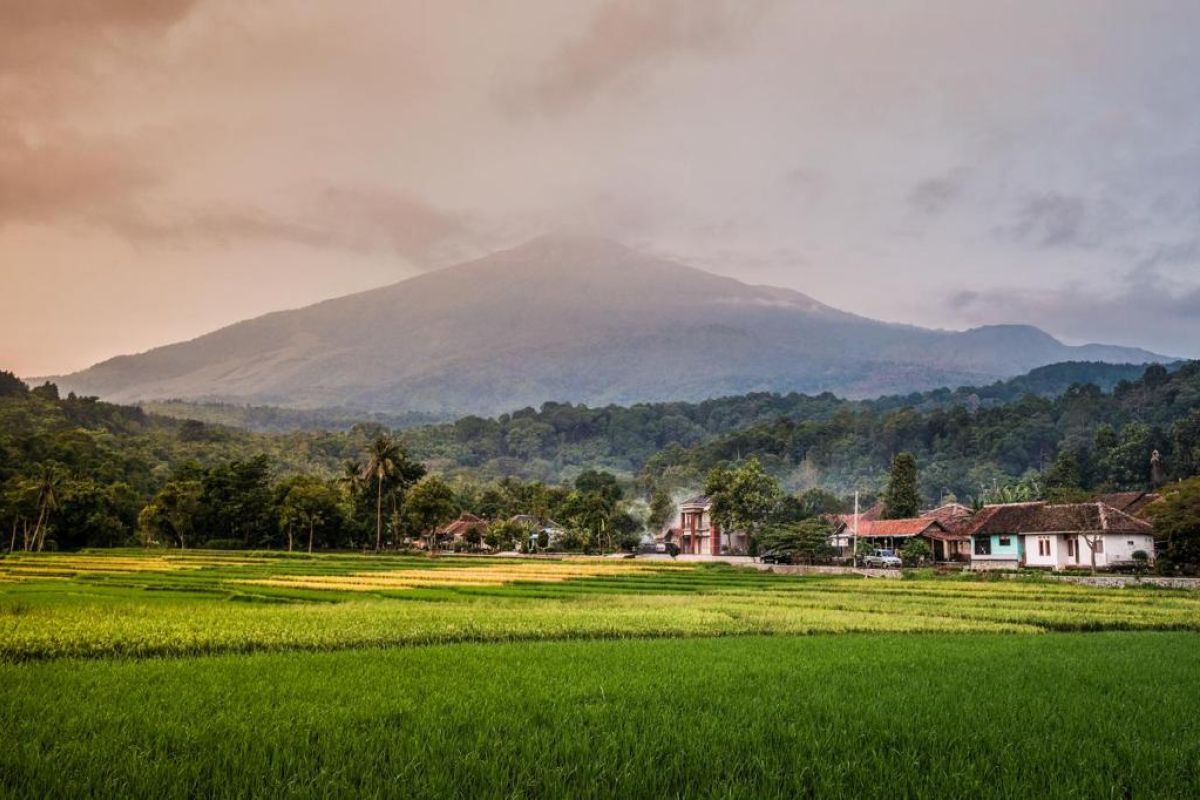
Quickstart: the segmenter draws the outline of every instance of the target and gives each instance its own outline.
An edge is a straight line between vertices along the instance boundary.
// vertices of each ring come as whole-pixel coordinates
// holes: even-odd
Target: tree
[[[513,547],[514,543],[525,541],[528,537],[528,530],[519,524],[508,519],[499,519],[490,524],[484,536],[484,542],[494,550],[501,551]]]
[[[830,525],[822,519],[810,518],[792,524],[769,526],[761,532],[759,542],[759,552],[770,550],[789,554],[791,562],[818,563],[830,560],[836,552],[828,540],[831,530]]]
[[[172,480],[163,486],[138,515],[138,526],[147,536],[147,541],[154,541],[161,535],[173,541],[184,550],[192,540],[196,521],[200,515],[204,488],[199,480]]]
[[[1182,481],[1165,490],[1161,501],[1152,504],[1147,508],[1155,525],[1156,536],[1165,541],[1165,555],[1168,562],[1189,571],[1200,570],[1200,477]]]
[[[650,510],[648,520],[648,524],[654,532],[660,530],[675,516],[676,508],[669,494],[661,488],[656,488],[651,492],[650,503]]]
[[[281,523],[287,532],[288,540],[288,551],[292,550],[292,529],[295,524],[307,530],[307,552],[312,553],[315,529],[335,526],[341,515],[340,496],[335,487],[324,481],[310,476],[298,476],[291,480],[281,503]]]
[[[194,531],[208,538],[240,540],[243,547],[270,545],[278,533],[278,520],[271,480],[271,460],[265,453],[252,457],[218,464],[203,473],[200,479],[203,489],[198,519]]]
[[[383,543],[383,502],[386,489],[399,495],[424,475],[424,467],[410,460],[406,451],[391,436],[380,434],[372,441],[367,451],[367,460],[361,472],[361,479],[375,482],[376,496],[376,552],[381,552]]]
[[[911,565],[916,565],[928,560],[932,554],[931,550],[927,542],[922,538],[913,536],[906,542],[901,551],[901,556],[904,563]]]
[[[436,475],[429,475],[418,481],[409,491],[404,503],[404,514],[410,528],[426,538],[429,552],[433,554],[437,529],[452,519],[458,511],[453,490],[446,482]]]
[[[759,533],[769,521],[782,498],[783,494],[778,482],[765,471],[757,458],[752,458],[733,469],[721,464],[710,471],[705,481],[704,492],[710,497],[712,504],[710,515],[714,524],[722,531],[745,531],[753,544]]]
[[[34,546],[37,551],[42,551],[44,547],[46,532],[49,522],[50,514],[58,508],[58,491],[63,478],[60,468],[53,464],[42,466],[36,480],[38,515],[33,534]]]
[[[1083,477],[1079,459],[1075,453],[1065,449],[1059,452],[1051,466],[1044,475],[1044,482],[1047,499],[1057,502],[1074,502],[1082,500],[1086,494],[1083,488]]]
[[[916,459],[911,453],[901,452],[893,459],[884,500],[885,508],[885,519],[897,519],[915,517],[919,512],[921,501],[918,485],[918,473]]]

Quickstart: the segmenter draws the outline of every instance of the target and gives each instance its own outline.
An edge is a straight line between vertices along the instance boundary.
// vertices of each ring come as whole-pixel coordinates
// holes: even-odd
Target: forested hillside
[[[1027,395],[1018,400],[973,408],[971,403],[946,403],[918,411],[925,403],[882,410],[869,407],[841,409],[826,419],[785,418],[751,426],[692,447],[670,446],[649,459],[642,472],[643,480],[667,487],[694,485],[714,465],[755,455],[790,487],[818,486],[842,493],[856,489],[874,493],[884,486],[889,462],[898,452],[914,453],[920,466],[922,495],[930,502],[950,493],[963,500],[979,499],[1017,482],[1026,482],[1030,495],[1039,495],[1047,481],[1057,480],[1070,487],[1085,490],[1141,490],[1151,486],[1151,453],[1160,452],[1163,480],[1193,476],[1200,468],[1200,362],[1188,362],[1175,372],[1153,365],[1138,380],[1121,380],[1108,394],[1093,384],[1074,384],[1056,398]]]
[[[461,510],[596,516],[581,482],[606,503],[605,531],[636,528],[628,502],[699,489],[712,466],[755,458],[790,491],[817,488],[843,495],[858,488],[869,495],[882,489],[892,457],[903,450],[916,456],[924,499],[930,503],[949,493],[972,501],[1018,483],[1039,496],[1049,484],[1075,490],[1147,489],[1151,484],[1150,453],[1160,451],[1162,480],[1193,475],[1200,469],[1200,362],[1188,362],[1173,372],[1163,367],[1140,368],[1063,364],[993,386],[853,402],[830,396],[755,394],[706,401],[598,408],[551,403],[490,419],[476,417],[395,432],[403,459],[442,479],[427,494],[443,515]],[[277,543],[302,519],[321,518],[323,543],[364,544],[374,528],[369,492],[360,475],[385,427],[367,423],[344,430],[262,434],[191,420],[179,420],[75,395],[60,398],[52,383],[31,389],[8,373],[0,373],[0,519],[11,542],[43,528],[57,547],[130,542],[139,530],[167,530],[169,519],[190,519],[187,535],[252,544]],[[402,492],[395,490],[388,526],[406,530]]]

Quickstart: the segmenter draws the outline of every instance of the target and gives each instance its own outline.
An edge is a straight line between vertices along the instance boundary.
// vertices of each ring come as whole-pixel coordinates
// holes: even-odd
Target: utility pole
[[[857,568],[857,546],[859,515],[859,493],[856,489],[854,497],[853,533],[852,542],[852,566]]]

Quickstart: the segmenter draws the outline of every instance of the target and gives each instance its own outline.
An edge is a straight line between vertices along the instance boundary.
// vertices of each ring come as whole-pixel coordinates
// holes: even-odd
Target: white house
[[[1135,563],[1134,553],[1144,553],[1148,562],[1154,559],[1153,527],[1149,523],[1100,502],[1061,504],[1033,502],[985,506],[975,515],[968,530],[973,542],[972,567],[976,569],[1025,566],[1055,569],[1094,567],[1104,569]]]

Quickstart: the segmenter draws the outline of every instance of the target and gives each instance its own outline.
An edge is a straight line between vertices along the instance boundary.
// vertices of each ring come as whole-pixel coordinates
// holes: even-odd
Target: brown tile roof
[[[1042,533],[1098,532],[1129,533],[1152,533],[1154,528],[1150,524],[1122,511],[1099,502],[1068,504],[1050,504],[1042,502],[987,505],[978,512],[965,532],[971,535]]]
[[[1150,492],[1121,492],[1097,495],[1093,501],[1099,502],[1131,515],[1141,517],[1147,506],[1160,499],[1161,495]]]
[[[681,504],[681,508],[687,507],[698,508],[708,508],[711,504],[711,499],[706,495],[698,495],[685,500]]]
[[[958,503],[948,503],[920,514],[921,518],[938,520],[948,531],[954,532],[965,528],[969,523],[975,512],[972,508]]]
[[[457,538],[465,535],[472,530],[488,527],[488,521],[469,513],[464,512],[439,533],[442,535],[448,535]]]

